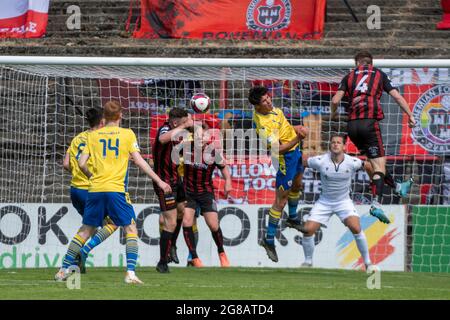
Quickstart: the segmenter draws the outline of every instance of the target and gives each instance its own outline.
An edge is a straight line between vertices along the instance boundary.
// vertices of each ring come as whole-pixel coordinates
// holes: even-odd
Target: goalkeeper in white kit
[[[357,247],[364,261],[366,269],[372,264],[369,255],[369,251],[366,237],[360,225],[360,218],[350,197],[351,185],[352,177],[356,171],[369,165],[358,158],[347,155],[344,150],[347,137],[343,135],[331,135],[329,152],[324,154],[304,159],[304,166],[319,171],[321,182],[321,193],[319,198],[314,205],[307,220],[301,230],[304,234],[302,242],[305,257],[305,261],[301,266],[310,267],[313,265],[314,241],[314,235],[321,225],[326,225],[333,214],[336,214],[339,218],[349,229],[352,233],[355,239]]]

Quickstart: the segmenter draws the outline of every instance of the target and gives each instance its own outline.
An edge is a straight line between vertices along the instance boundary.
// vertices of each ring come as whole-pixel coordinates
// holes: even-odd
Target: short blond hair
[[[107,102],[104,106],[104,110],[103,111],[105,120],[108,122],[109,121],[116,121],[120,119],[120,115],[121,113],[122,107],[119,102],[115,100],[112,100]]]

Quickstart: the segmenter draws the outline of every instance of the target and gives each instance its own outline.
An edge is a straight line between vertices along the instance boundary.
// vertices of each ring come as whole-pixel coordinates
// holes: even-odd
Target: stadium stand
[[[130,32],[125,31],[130,9],[130,0],[75,0],[69,2],[65,0],[53,0],[50,4],[47,38],[41,39],[11,41],[5,40],[0,43],[4,55],[36,54],[40,55],[125,56],[153,56],[156,51],[160,56],[223,57],[236,55],[252,57],[291,58],[299,57],[306,58],[325,58],[331,56],[335,58],[348,58],[358,49],[368,49],[376,56],[382,58],[430,58],[447,57],[450,49],[447,32],[436,29],[436,24],[441,20],[443,12],[439,2],[434,0],[399,0],[394,2],[386,0],[370,0],[348,1],[360,22],[356,23],[342,0],[327,0],[327,15],[324,38],[318,41],[265,41],[260,43],[241,41],[213,41],[165,39],[151,41],[134,39],[130,37],[139,14],[138,1],[132,1]],[[382,17],[380,30],[368,30],[366,26],[367,15],[366,10],[369,5],[380,5]],[[66,22],[69,15],[66,11],[69,5],[78,5],[81,10],[81,30],[67,31]],[[202,41],[202,47],[197,46]]]

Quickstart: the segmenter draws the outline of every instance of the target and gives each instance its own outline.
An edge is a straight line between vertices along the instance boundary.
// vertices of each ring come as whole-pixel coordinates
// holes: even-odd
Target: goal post
[[[63,158],[73,136],[89,128],[83,114],[91,107],[101,107],[107,100],[116,99],[124,106],[123,126],[131,128],[136,134],[143,155],[151,162],[151,145],[157,129],[165,120],[169,109],[176,106],[187,108],[190,97],[197,92],[204,92],[211,98],[212,104],[209,116],[223,133],[224,141],[242,148],[232,153],[244,152],[244,161],[230,163],[234,190],[226,200],[220,190],[215,194],[219,204],[225,206],[244,206],[269,207],[274,198],[275,171],[268,160],[251,161],[249,132],[252,128],[252,108],[247,99],[249,87],[258,84],[268,86],[274,106],[282,109],[288,121],[295,125],[301,124],[311,129],[302,146],[305,154],[327,152],[329,135],[333,132],[345,132],[347,116],[345,102],[340,104],[338,120],[330,120],[330,100],[341,80],[354,66],[353,59],[252,59],[67,57],[0,56],[0,167],[0,242],[24,251],[20,235],[27,232],[27,223],[38,223],[38,238],[41,226],[51,226],[49,211],[52,205],[66,204],[70,208],[70,174],[62,169]],[[414,178],[415,184],[411,196],[402,200],[387,189],[383,205],[404,205],[404,224],[382,230],[373,225],[382,236],[374,236],[371,248],[381,264],[392,255],[394,237],[404,237],[403,269],[418,271],[450,271],[445,264],[450,248],[448,228],[450,181],[450,59],[374,59],[374,65],[386,72],[408,102],[419,126],[411,131],[401,110],[389,95],[383,94],[381,101],[385,117],[380,125],[387,155],[388,165],[395,179]],[[158,203],[150,180],[134,166],[130,164],[129,189],[132,202],[141,206]],[[299,209],[305,214],[320,194],[320,179],[312,170],[306,170],[303,181],[304,187]],[[371,198],[368,175],[360,170],[352,182],[352,198],[357,205],[367,206]],[[15,206],[25,208],[30,204],[36,205],[36,222],[20,213],[13,217],[7,213]],[[53,232],[60,241],[52,245],[59,248],[64,239],[56,228]],[[350,143],[346,150],[358,156],[356,147]],[[214,181],[218,189],[222,186],[217,172]],[[323,229],[323,241],[327,241],[327,229]],[[297,257],[302,257],[301,250],[295,247]],[[244,237],[245,232],[237,233],[236,237]],[[47,208],[47,217],[40,207]],[[355,261],[344,266],[352,268]]]

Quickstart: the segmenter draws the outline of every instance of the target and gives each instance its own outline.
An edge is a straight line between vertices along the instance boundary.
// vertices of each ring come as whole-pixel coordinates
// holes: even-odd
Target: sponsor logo
[[[436,85],[422,94],[414,106],[413,113],[417,123],[416,127],[412,131],[412,139],[428,151],[434,154],[447,154],[450,150],[450,86],[446,85]]]
[[[249,29],[261,31],[274,31],[283,29],[289,26],[291,19],[291,4],[289,0],[252,0],[247,10],[247,25]]]
[[[378,157],[379,155],[379,148],[376,146],[372,146],[368,148],[368,154],[372,157]]]

